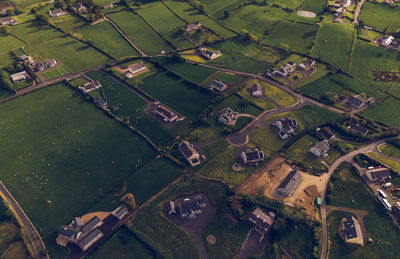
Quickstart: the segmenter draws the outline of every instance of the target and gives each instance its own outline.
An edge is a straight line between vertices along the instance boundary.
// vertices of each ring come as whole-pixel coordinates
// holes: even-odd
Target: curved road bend
[[[38,238],[35,237],[35,233],[38,233],[34,226],[29,219],[20,206],[14,198],[1,181],[0,182],[0,191],[2,195],[13,209],[25,229],[33,247],[36,255],[38,259],[44,258],[48,258],[40,253],[41,249],[45,247],[40,237]]]
[[[321,205],[321,219],[323,226],[323,244],[321,256],[321,259],[326,259],[328,251],[328,235],[326,217],[326,204],[325,199],[327,186],[332,175],[338,166],[344,161],[348,161],[356,155],[362,153],[364,153],[375,150],[377,146],[387,141],[383,139],[370,143],[370,144],[359,149],[351,152],[335,160],[330,167],[325,180],[323,183],[323,187],[321,195],[322,204]]]

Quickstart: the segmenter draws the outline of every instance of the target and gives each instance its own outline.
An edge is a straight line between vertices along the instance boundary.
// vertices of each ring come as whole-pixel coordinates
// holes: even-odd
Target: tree
[[[14,9],[7,9],[6,12],[7,15],[10,16],[14,16],[15,14]]]
[[[31,9],[31,13],[35,14],[36,13],[39,11],[39,8],[36,6]]]
[[[7,35],[9,35],[11,30],[9,26],[5,25],[1,26],[0,27],[0,34]]]
[[[54,5],[54,7],[63,9],[67,9],[68,7],[67,3],[63,0],[58,0]]]
[[[224,17],[225,19],[229,17],[230,15],[230,14],[229,10],[225,10],[224,13]]]

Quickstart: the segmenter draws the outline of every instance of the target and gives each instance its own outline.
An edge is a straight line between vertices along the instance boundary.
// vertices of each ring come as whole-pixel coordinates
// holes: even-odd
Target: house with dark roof
[[[96,90],[102,87],[102,86],[98,80],[94,81],[87,83],[80,87],[78,88],[84,93],[88,93],[94,90]]]
[[[319,158],[320,157],[326,157],[327,155],[327,151],[329,150],[330,146],[328,140],[324,139],[326,140],[320,141],[322,142],[317,142],[314,146],[310,148],[310,152]]]
[[[194,22],[194,23],[189,24],[184,27],[185,32],[189,33],[188,32],[196,31],[202,28],[202,24],[198,22]]]
[[[358,96],[350,96],[344,104],[345,107],[355,110],[361,109],[364,104],[363,100]]]
[[[223,82],[219,80],[215,80],[211,82],[209,86],[210,88],[210,90],[219,92],[223,92],[228,88],[227,84],[226,84]]]
[[[219,50],[215,51],[211,51],[208,49],[204,47],[201,47],[199,50],[200,55],[207,60],[212,60],[220,56],[221,54],[221,52]]]
[[[85,236],[78,242],[78,246],[84,251],[85,251],[90,247],[103,236],[103,234],[100,229],[97,228],[93,230]]]
[[[127,215],[128,215],[129,211],[129,208],[124,204],[122,204],[118,206],[115,210],[110,213],[120,221]]]
[[[99,107],[103,109],[106,109],[108,107],[108,103],[101,97],[100,97],[96,99],[95,102],[97,105]]]
[[[56,66],[58,63],[56,59],[50,59],[45,61],[39,62],[37,62],[34,66],[34,70],[39,72],[42,71],[56,67]]]
[[[178,120],[179,116],[174,112],[168,108],[160,104],[157,104],[157,107],[153,110],[153,114],[160,116],[161,119],[165,122],[174,122]]]
[[[278,192],[288,197],[292,195],[298,187],[300,184],[302,180],[302,177],[300,173],[295,170],[293,170],[289,172],[289,173],[280,184],[277,189]]]
[[[49,10],[49,16],[51,17],[55,17],[53,18],[63,16],[65,14],[63,10],[60,8],[57,9]]]
[[[7,17],[0,19],[0,25],[14,26],[18,24],[18,23],[14,18],[10,17]]]
[[[354,132],[361,135],[365,135],[368,134],[369,130],[369,129],[361,125],[360,124],[353,121],[350,121],[348,124],[348,129],[349,129]]]
[[[294,73],[296,68],[296,64],[293,62],[289,62],[285,65],[282,65],[280,69],[276,70],[270,69],[267,71],[267,75],[272,76],[286,77],[289,76]]]
[[[202,210],[207,207],[207,206],[201,195],[195,195],[197,196],[190,195],[192,196],[187,196],[179,198],[174,201],[171,201],[165,204],[164,210],[168,215],[172,215],[173,214],[178,213],[181,218],[188,219],[194,219],[198,217],[196,216],[203,213],[203,211]]]
[[[249,165],[253,165],[260,161],[264,160],[264,153],[256,148],[251,148],[253,149],[248,149],[242,152],[240,156],[244,164]]]
[[[364,244],[363,237],[360,224],[359,223],[353,216],[346,216],[346,217],[342,219],[338,230],[341,237],[343,239],[345,243],[355,245],[359,245],[363,246]]]
[[[296,120],[289,117],[290,118],[286,118],[278,120],[274,123],[271,126],[275,127],[281,140],[284,140],[295,134],[295,130],[297,129],[297,122]]]
[[[228,107],[225,108],[223,108],[220,112],[219,110],[218,117],[218,122],[227,125],[233,125],[234,121],[235,122],[239,115],[239,113],[235,112]]]
[[[389,169],[387,168],[376,168],[378,169],[373,169],[367,170],[365,174],[367,178],[371,181],[375,182],[378,181],[383,182],[391,179],[391,174]]]
[[[329,140],[333,138],[334,136],[329,129],[330,128],[325,127],[321,129],[318,128],[317,130],[321,135],[325,137],[325,139]]]
[[[251,93],[253,97],[258,98],[262,97],[263,95],[263,86],[261,84],[257,83],[256,83],[252,85],[249,90]]]
[[[267,213],[266,213],[261,209],[258,206],[250,215],[248,219],[251,222],[255,225],[254,230],[262,236],[263,236],[268,232],[274,221],[275,215],[271,210]]]
[[[194,147],[191,143],[187,141],[183,141],[178,147],[178,148],[181,153],[192,167],[200,164],[201,162],[200,158],[200,154],[196,151]]]
[[[306,58],[305,61],[303,61],[300,65],[299,63],[299,68],[303,70],[306,70],[314,66],[315,65],[315,61],[309,58]]]

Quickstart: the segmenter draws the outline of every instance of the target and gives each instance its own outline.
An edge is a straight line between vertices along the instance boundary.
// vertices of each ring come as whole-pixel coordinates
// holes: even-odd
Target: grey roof
[[[275,216],[275,214],[271,212],[270,212],[267,214],[259,208],[258,207],[250,214],[249,219],[249,220],[255,224],[255,227],[259,229],[267,232],[273,223]]]
[[[322,128],[319,132],[327,139],[331,139],[334,135],[326,128]]]
[[[283,189],[286,193],[291,194],[297,187],[300,183],[302,179],[302,177],[300,173],[296,170],[292,170],[279,185],[278,189]]]
[[[372,179],[375,180],[379,180],[383,178],[387,178],[391,176],[390,170],[388,169],[383,169],[381,170],[371,170],[370,173]]]
[[[345,106],[349,106],[355,109],[357,109],[361,107],[363,103],[363,101],[353,96],[350,96],[347,100],[345,104],[347,105]]]
[[[101,107],[107,106],[108,104],[107,103],[103,98],[99,97],[100,98],[96,99],[96,103]]]
[[[174,118],[175,114],[176,113],[174,113],[165,107],[161,106],[160,106],[155,109],[155,110],[161,114],[162,114],[166,117],[170,119]]]
[[[101,221],[97,216],[95,216],[85,224],[81,229],[81,231],[85,233],[85,232],[89,232],[90,231],[98,225]]]
[[[141,70],[146,68],[146,64],[144,62],[141,62],[132,64],[128,67],[130,69],[128,70],[136,71]]]
[[[349,124],[350,129],[359,134],[364,135],[368,133],[369,131],[369,129],[353,121],[352,120]]]
[[[328,151],[330,146],[329,147],[329,142],[326,140],[322,141],[321,141],[315,144],[315,145],[312,147],[316,149],[322,154]]]
[[[258,161],[264,159],[264,155],[262,151],[260,151],[256,148],[257,149],[249,149],[244,152],[247,162],[253,162]]]
[[[346,237],[347,239],[351,239],[357,237],[357,233],[354,220],[353,220],[352,216],[346,216],[343,225],[343,233]]]
[[[191,149],[187,146],[191,144],[190,143],[185,141],[183,142],[179,145],[179,149],[183,155],[187,158],[191,157],[193,155],[193,151],[192,153]]]
[[[226,84],[218,80],[214,80],[210,85],[212,87],[220,90],[227,86]]]
[[[67,226],[61,226],[58,230],[58,234],[62,236],[66,237],[70,239],[77,240],[79,236],[80,230],[76,228],[72,228]]]
[[[100,235],[102,235],[102,231],[101,233],[100,229],[97,228],[93,230],[83,238],[78,243],[81,248],[83,248],[93,241],[96,238]]]
[[[121,204],[123,205],[120,205],[117,211],[116,210],[114,214],[119,218],[123,216],[128,213],[128,209],[125,205]]]

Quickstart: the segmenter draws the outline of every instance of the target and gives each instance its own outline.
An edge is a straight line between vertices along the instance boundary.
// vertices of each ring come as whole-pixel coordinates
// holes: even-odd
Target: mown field
[[[317,0],[307,0],[301,7],[300,9],[303,10],[310,11],[316,13],[317,15],[323,12],[323,7],[324,7],[326,3],[325,1]]]
[[[0,36],[0,53],[6,53],[8,52],[19,48],[25,46],[25,43],[12,36]]]
[[[3,182],[21,205],[42,236],[46,236],[55,230],[60,225],[69,222],[72,217],[82,215],[94,204],[103,198],[117,185],[141,166],[153,158],[155,153],[146,142],[131,131],[106,116],[95,105],[87,103],[80,93],[60,84],[30,94],[5,103],[0,106],[0,112],[2,119],[0,123],[1,128],[0,137],[3,141],[0,150],[0,161],[4,170],[1,177]]]
[[[364,21],[366,25],[376,28],[380,30],[394,31],[400,28],[400,9],[394,7],[390,7],[383,4],[376,3],[370,2],[366,2],[363,6],[360,15],[360,20]]]
[[[397,112],[400,108],[400,104],[399,100],[395,99],[396,98],[391,97],[376,105],[363,112],[363,115],[368,117],[372,119],[386,124],[390,126],[395,126],[399,127],[400,125],[400,116],[398,116]]]
[[[23,23],[21,23],[15,26],[11,26],[11,33],[21,38],[25,41],[31,44],[32,44],[45,41],[62,36],[63,36],[63,34],[55,29],[47,25],[40,25],[39,21],[33,20],[32,21],[28,21]]]
[[[162,59],[162,63],[169,69],[183,78],[187,80],[196,84],[199,84],[210,76],[217,71],[217,70],[210,68],[192,64],[184,62],[173,62],[172,60],[168,59]]]

